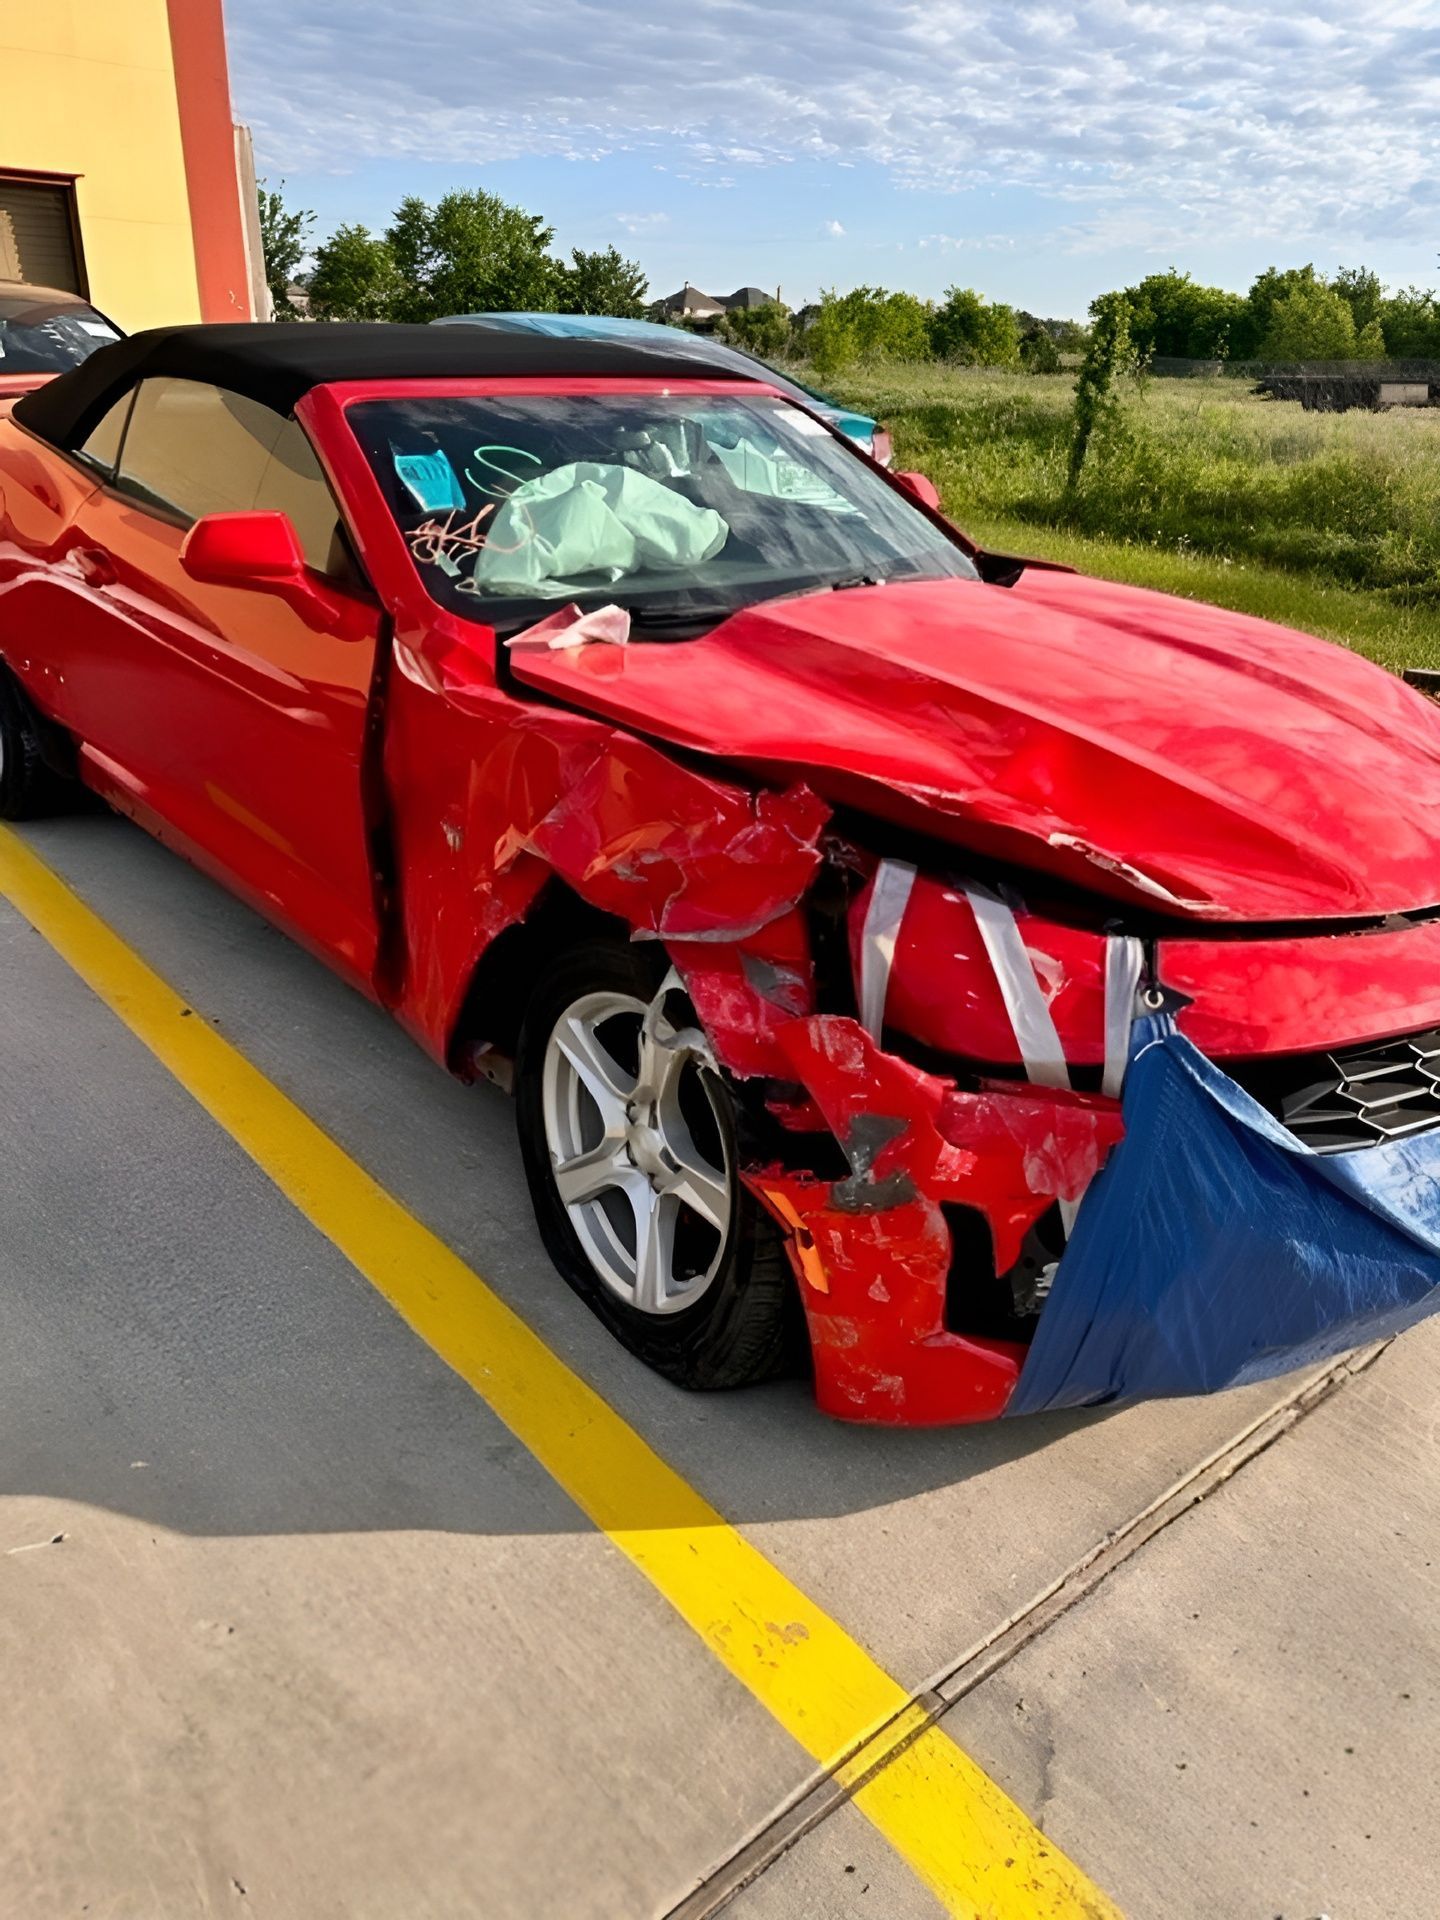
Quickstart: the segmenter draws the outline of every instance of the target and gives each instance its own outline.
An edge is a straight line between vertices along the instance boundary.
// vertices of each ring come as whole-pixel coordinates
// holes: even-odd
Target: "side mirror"
[[[203,584],[276,591],[304,584],[306,562],[292,523],[286,513],[269,510],[212,513],[199,518],[187,532],[180,549],[180,566],[191,579]]]
[[[940,511],[940,497],[936,486],[924,473],[916,471],[899,471],[892,474],[893,479],[920,504],[932,510]]]

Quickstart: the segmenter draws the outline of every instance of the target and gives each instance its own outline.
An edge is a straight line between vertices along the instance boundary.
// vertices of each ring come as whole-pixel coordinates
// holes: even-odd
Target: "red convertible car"
[[[638,346],[395,326],[167,328],[108,347],[21,401],[0,428],[0,814],[35,815],[79,781],[252,902],[394,1015],[452,1073],[511,1086],[542,1238],[561,1273],[634,1353],[681,1384],[718,1388],[764,1377],[808,1347],[821,1405],[846,1417],[903,1423],[979,1420],[1007,1410],[1046,1338],[1071,1378],[1028,1393],[1030,1407],[1215,1387],[1337,1348],[1433,1306],[1435,1246],[1364,1171],[1440,1134],[1440,717],[1427,699],[1345,651],[1252,619],[980,550],[942,518],[920,476],[885,475],[762,379],[704,377]],[[1156,1090],[1154,1062],[1169,1047],[1176,1087]],[[1371,1297],[1403,1269],[1405,1298]]]

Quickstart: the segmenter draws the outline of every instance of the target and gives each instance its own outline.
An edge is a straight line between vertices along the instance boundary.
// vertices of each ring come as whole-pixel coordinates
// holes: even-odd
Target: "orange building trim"
[[[250,267],[246,254],[221,0],[167,0],[174,73],[194,248],[201,318],[208,322],[251,319]]]

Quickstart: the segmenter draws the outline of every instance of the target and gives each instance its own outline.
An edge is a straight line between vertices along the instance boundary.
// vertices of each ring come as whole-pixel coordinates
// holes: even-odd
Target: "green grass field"
[[[926,364],[856,370],[834,383],[843,401],[886,420],[895,434],[896,466],[924,469],[938,485],[947,513],[989,548],[1059,559],[1087,571],[1236,608],[1341,641],[1388,666],[1440,666],[1440,410],[1325,415],[1252,396],[1240,380],[1151,380],[1128,389],[1115,424],[1097,436],[1078,490],[1068,498],[1065,484],[1074,376],[1032,376]]]

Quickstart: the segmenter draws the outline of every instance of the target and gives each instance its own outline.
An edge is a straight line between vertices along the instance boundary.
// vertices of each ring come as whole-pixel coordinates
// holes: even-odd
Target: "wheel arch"
[[[41,761],[55,776],[70,781],[79,780],[79,768],[76,742],[67,730],[41,710],[23,680],[0,650],[0,681],[23,716],[34,737]]]
[[[598,936],[629,941],[632,930],[625,920],[594,907],[558,876],[552,875],[525,915],[490,940],[474,963],[447,1041],[446,1062],[452,1072],[465,1079],[485,1077],[510,1090],[519,1035],[532,992],[546,961],[558,950]]]

